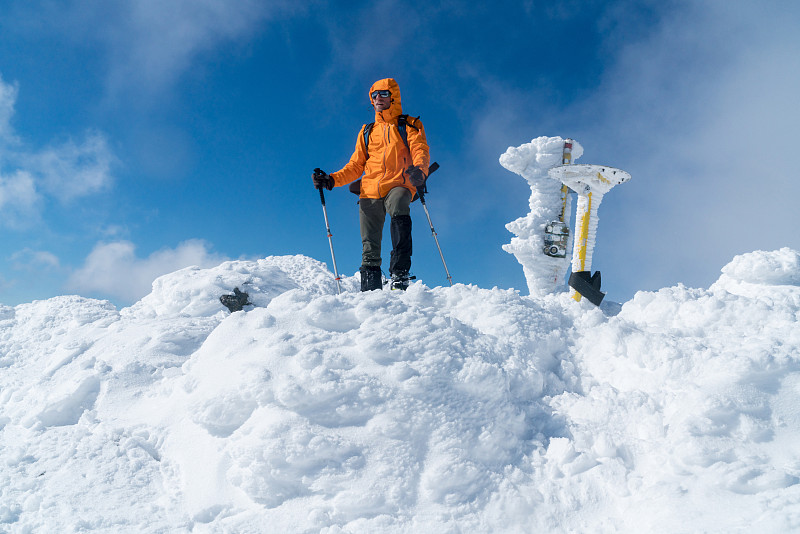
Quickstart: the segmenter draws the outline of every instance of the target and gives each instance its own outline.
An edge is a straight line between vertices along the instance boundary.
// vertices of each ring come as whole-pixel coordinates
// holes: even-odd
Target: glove
[[[427,178],[420,168],[415,165],[411,165],[411,166],[407,168],[405,172],[408,176],[410,181],[413,186],[418,187],[422,186],[425,182]]]
[[[316,189],[326,188],[331,191],[334,186],[334,181],[328,174],[318,168],[314,170],[312,176],[312,180]]]

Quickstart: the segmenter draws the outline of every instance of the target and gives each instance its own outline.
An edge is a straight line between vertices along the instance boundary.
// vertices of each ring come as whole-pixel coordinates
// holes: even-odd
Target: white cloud
[[[116,161],[104,134],[98,131],[88,131],[81,142],[77,143],[71,140],[61,144],[40,149],[31,149],[24,146],[11,124],[18,91],[17,85],[5,83],[0,74],[0,211],[0,217],[6,223],[16,225],[38,217],[42,201],[48,194],[60,201],[68,201],[96,193],[108,187],[112,181],[112,168]]]
[[[14,142],[15,138],[11,124],[11,119],[14,113],[14,108],[18,92],[18,88],[17,84],[5,84],[0,74],[0,143]]]
[[[11,259],[14,269],[19,270],[47,270],[58,269],[61,265],[58,257],[52,253],[47,251],[34,250],[29,248],[25,248],[12,254]]]
[[[136,94],[160,95],[188,70],[198,54],[214,49],[222,43],[252,36],[264,21],[282,11],[296,9],[303,2],[291,2],[287,0],[272,0],[268,2],[257,0],[242,0],[234,2],[223,0],[139,0],[114,7],[114,17],[108,21],[108,7],[99,3],[93,16],[111,25],[98,32],[98,36],[108,48],[110,57],[109,92],[116,96],[129,94],[132,88]]]
[[[137,258],[134,244],[128,241],[119,241],[108,243],[99,243],[87,257],[83,266],[72,274],[67,284],[69,289],[83,293],[104,295],[131,303],[148,294],[151,290],[153,281],[160,276],[188,266],[210,267],[217,265],[227,258],[210,252],[206,243],[200,240],[189,240],[179,244],[176,248],[156,251],[146,258]]]
[[[111,171],[115,158],[108,146],[106,138],[101,132],[92,131],[87,133],[85,139],[79,145],[70,140],[58,146],[46,148],[27,157],[30,168],[35,169],[40,178],[43,189],[58,198],[66,201],[96,193],[108,187],[112,180]]]
[[[9,175],[0,174],[0,216],[4,222],[15,226],[20,225],[38,216],[37,208],[40,201],[40,196],[37,192],[34,180],[30,173],[18,170]]]

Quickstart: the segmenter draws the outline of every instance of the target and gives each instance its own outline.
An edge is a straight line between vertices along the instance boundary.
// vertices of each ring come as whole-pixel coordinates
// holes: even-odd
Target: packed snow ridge
[[[0,532],[262,533],[275,532],[369,533],[626,532],[786,532],[800,530],[800,252],[785,248],[735,256],[711,288],[674,287],[636,294],[630,302],[602,309],[571,299],[566,292],[538,295],[464,285],[431,288],[417,281],[405,292],[357,292],[357,279],[346,276],[341,296],[326,265],[303,255],[228,262],[211,269],[187,268],[157,279],[149,296],[123,310],[107,302],[71,296],[0,308]],[[253,305],[231,315],[217,299],[235,287],[248,291]]]

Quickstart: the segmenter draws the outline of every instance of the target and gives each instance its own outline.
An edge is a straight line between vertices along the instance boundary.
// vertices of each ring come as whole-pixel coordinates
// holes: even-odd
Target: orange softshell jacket
[[[408,149],[403,141],[397,126],[398,118],[402,113],[399,87],[395,79],[387,78],[375,82],[369,90],[369,94],[376,90],[390,90],[392,100],[389,109],[375,113],[375,123],[369,135],[368,159],[365,149],[362,128],[356,141],[355,150],[348,163],[340,170],[331,174],[336,187],[351,183],[363,175],[360,190],[360,197],[376,199],[385,197],[390,190],[398,186],[406,187],[414,196],[416,189],[410,182],[404,172],[411,164],[417,165],[427,176],[429,161],[429,151],[423,126],[420,120],[409,116],[406,129],[407,133]]]

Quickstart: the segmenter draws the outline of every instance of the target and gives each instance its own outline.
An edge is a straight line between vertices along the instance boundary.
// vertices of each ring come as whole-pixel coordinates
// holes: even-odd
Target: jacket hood
[[[389,90],[391,93],[391,103],[390,108],[381,112],[376,111],[375,116],[376,122],[388,122],[402,114],[401,98],[400,93],[399,86],[395,80],[391,78],[387,78],[376,81],[369,89],[368,96],[372,105],[371,93],[376,90]]]

